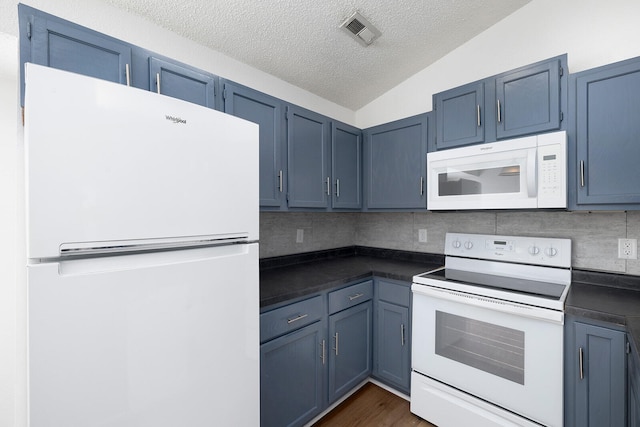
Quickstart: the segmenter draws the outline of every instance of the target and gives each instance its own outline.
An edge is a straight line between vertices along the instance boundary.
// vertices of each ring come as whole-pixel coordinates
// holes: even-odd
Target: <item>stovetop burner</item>
[[[571,283],[571,241],[567,239],[447,233],[445,245],[445,267],[415,276],[414,283],[477,295],[558,310],[563,310],[565,300]]]

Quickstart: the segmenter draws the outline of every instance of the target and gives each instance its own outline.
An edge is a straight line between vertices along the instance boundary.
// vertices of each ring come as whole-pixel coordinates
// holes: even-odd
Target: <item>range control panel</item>
[[[489,235],[458,233],[447,233],[445,240],[445,255],[458,256],[460,257],[520,263],[569,268],[571,264],[571,239],[536,237]]]

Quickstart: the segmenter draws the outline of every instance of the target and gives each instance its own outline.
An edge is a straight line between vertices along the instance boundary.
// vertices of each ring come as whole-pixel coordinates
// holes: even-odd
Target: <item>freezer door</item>
[[[245,237],[249,240],[258,240],[259,191],[258,174],[259,164],[258,125],[208,108],[162,95],[34,64],[26,64],[25,134],[28,258],[48,258],[61,256],[63,249],[98,246],[119,247],[130,241],[180,240],[214,238]]]
[[[29,266],[28,324],[29,416],[30,427],[80,427],[259,426],[259,327],[258,244],[252,244],[43,264]]]

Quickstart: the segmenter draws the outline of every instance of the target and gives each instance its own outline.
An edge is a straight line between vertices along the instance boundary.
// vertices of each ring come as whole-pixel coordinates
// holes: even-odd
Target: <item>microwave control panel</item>
[[[562,207],[566,207],[567,199],[567,191],[566,170],[567,166],[566,143],[566,132],[557,132],[557,133],[545,135],[538,135],[537,161],[538,167],[538,208]]]

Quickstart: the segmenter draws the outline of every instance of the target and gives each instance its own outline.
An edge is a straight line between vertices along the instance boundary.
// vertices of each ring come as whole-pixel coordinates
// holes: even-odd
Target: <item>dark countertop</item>
[[[366,247],[350,247],[297,255],[264,259],[260,261],[260,308],[292,300],[373,276],[411,282],[414,275],[432,270],[444,265],[444,256]],[[640,276],[634,276],[574,270],[572,285],[565,304],[565,313],[572,315],[619,325],[627,330],[637,351],[640,351]]]
[[[572,315],[619,325],[626,329],[636,350],[636,353],[640,352],[640,276],[634,276],[574,270],[571,288],[565,304],[565,312]]]
[[[260,277],[260,306],[264,307],[318,292],[373,276],[411,282],[413,276],[443,266],[444,256],[373,248],[354,247],[297,256],[283,257],[261,260]]]

